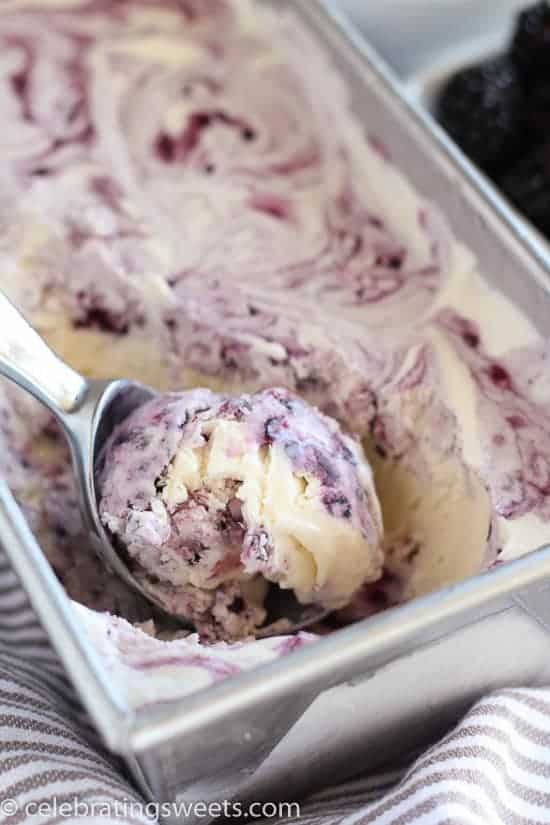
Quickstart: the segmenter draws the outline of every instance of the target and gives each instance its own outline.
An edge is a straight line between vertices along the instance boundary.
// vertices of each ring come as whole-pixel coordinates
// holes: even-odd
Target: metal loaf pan
[[[106,744],[125,759],[136,781],[147,795],[159,801],[295,799],[323,785],[379,766],[408,749],[428,743],[483,693],[498,686],[546,684],[550,676],[550,548],[541,549],[520,560],[329,635],[306,649],[173,703],[130,712],[116,686],[108,682],[98,658],[85,639],[63,591],[6,489],[0,489],[0,540],[40,620]],[[550,331],[550,299],[547,280],[547,247],[536,243],[428,117],[404,96],[375,53],[319,0],[271,0],[272,5],[292,7],[324,44],[351,85],[356,113],[364,120],[366,131],[382,140],[395,161],[423,194],[441,204],[456,232],[477,254],[483,272],[530,316],[541,331]]]

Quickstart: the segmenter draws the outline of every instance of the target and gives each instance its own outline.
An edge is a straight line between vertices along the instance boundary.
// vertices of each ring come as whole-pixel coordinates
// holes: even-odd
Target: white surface
[[[358,25],[392,67],[404,76],[419,71],[425,65],[433,62],[441,52],[477,37],[485,36],[512,24],[516,11],[528,5],[528,0],[334,0]]]
[[[418,71],[409,74],[406,79],[406,89],[412,98],[419,101],[432,112],[439,90],[451,75],[465,67],[483,60],[492,54],[497,54],[506,48],[509,38],[509,25],[495,30],[487,34],[470,39],[441,50],[436,54],[432,55],[432,62],[424,62]]]

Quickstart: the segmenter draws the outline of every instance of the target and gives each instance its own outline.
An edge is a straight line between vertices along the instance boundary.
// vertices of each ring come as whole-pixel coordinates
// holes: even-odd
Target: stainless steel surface
[[[135,408],[154,395],[152,390],[139,384],[123,380],[106,381],[86,380],[55,355],[4,294],[0,293],[0,322],[3,330],[0,339],[0,373],[30,393],[53,413],[59,422],[70,446],[82,514],[88,531],[90,542],[105,565],[135,590],[153,602],[152,597],[134,577],[117,552],[99,516],[95,474],[96,462],[103,446],[117,424]]]
[[[0,291],[0,321],[2,332],[0,340],[0,372],[36,397],[39,401],[50,409],[60,419],[79,408],[88,388],[86,380],[58,358],[4,295]]]
[[[23,551],[13,522],[7,535],[0,519],[0,537],[66,667],[105,740],[124,757],[143,791],[162,801],[295,798],[305,792],[382,763],[407,749],[427,742],[484,692],[498,686],[546,684],[550,676],[550,548],[542,549],[518,561],[337,632],[285,658],[165,706],[125,713],[105,691],[98,661],[96,682],[89,684],[91,653],[85,643],[77,650],[78,627],[51,572],[43,577],[45,564],[37,545],[27,533]],[[292,7],[320,38],[351,85],[355,109],[368,131],[382,140],[397,165],[403,167],[418,189],[441,205],[458,235],[475,251],[484,274],[527,313],[542,332],[550,332],[550,298],[548,286],[548,246],[536,242],[425,114],[404,97],[374,52],[352,33],[336,23],[316,0],[271,0]]]
[[[128,712],[123,696],[105,675],[102,664],[79,625],[63,588],[41,550],[5,482],[0,480],[0,546],[9,560],[27,595],[31,606],[76,688],[81,699],[107,746],[118,753],[125,747]],[[11,632],[5,628],[0,631],[0,639]]]

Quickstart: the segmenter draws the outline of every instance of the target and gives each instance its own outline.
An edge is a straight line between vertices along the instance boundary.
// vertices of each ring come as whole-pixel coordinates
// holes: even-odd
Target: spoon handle
[[[79,407],[86,393],[88,386],[86,380],[61,360],[46,344],[2,292],[0,292],[0,373],[10,379],[33,395],[59,417],[71,412]]]

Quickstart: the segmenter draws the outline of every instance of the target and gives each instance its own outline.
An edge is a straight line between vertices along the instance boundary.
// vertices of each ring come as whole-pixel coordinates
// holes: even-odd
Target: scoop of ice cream
[[[301,603],[318,603],[331,610],[347,604],[361,585],[381,575],[381,513],[368,462],[359,444],[342,432],[338,424],[287,391],[274,389],[234,398],[201,389],[158,396],[135,411],[114,431],[98,465],[101,518],[121,548],[125,550],[137,576],[171,613],[189,617],[203,636],[231,638],[252,634],[265,618],[263,603],[270,583],[292,590]]]

